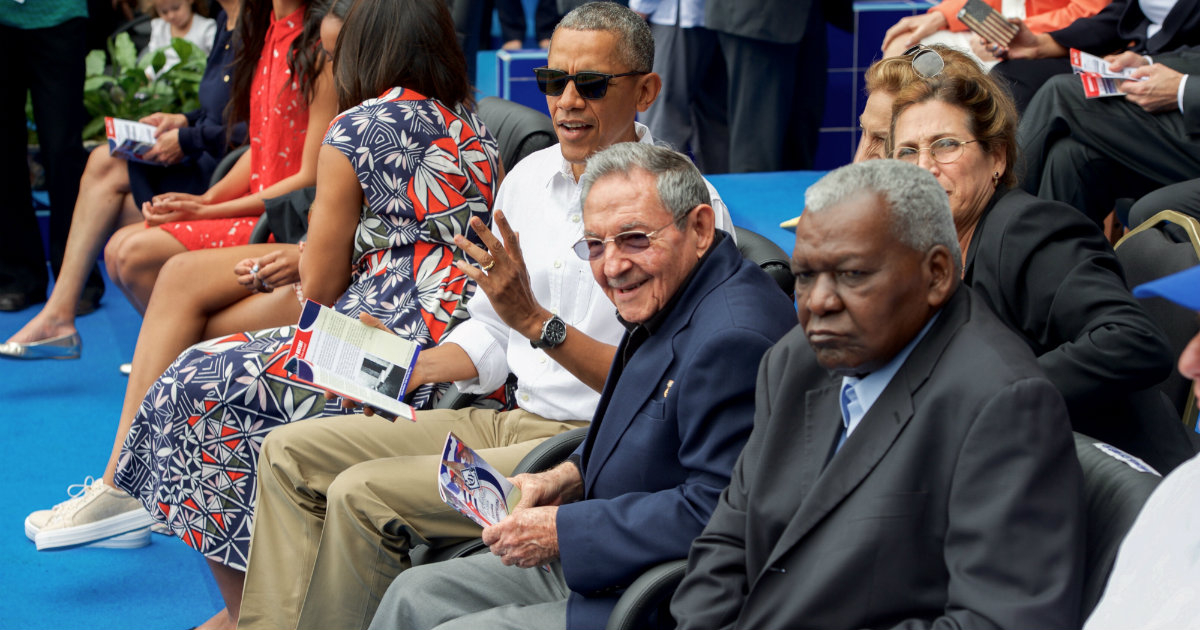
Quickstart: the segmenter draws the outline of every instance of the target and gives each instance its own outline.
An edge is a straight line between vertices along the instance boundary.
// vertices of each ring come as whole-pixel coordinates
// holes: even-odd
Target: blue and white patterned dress
[[[475,215],[489,224],[498,165],[498,145],[473,114],[458,112],[412,91],[395,88],[376,99],[369,100],[333,119],[324,142],[347,155],[365,192],[355,240],[351,285],[333,308],[350,316],[371,313],[399,335],[429,347],[466,314],[465,303],[476,287],[452,262],[464,254],[453,243],[454,235],[474,236],[467,223]],[[283,368],[294,326],[211,339],[186,350],[147,392],[127,437],[116,474],[117,485],[140,499],[154,517],[168,524],[175,534],[210,559],[240,570],[246,567],[259,447],[267,432],[287,422],[344,412],[335,404],[326,405],[322,391],[290,379]],[[432,403],[439,391],[431,385],[416,389],[410,402],[419,407]]]

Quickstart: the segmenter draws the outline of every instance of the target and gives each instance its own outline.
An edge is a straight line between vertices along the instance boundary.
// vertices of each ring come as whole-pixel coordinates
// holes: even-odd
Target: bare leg
[[[227,607],[199,626],[196,630],[235,630],[238,619],[245,574],[242,572],[208,559],[208,563]]]
[[[143,225],[131,225],[118,230],[105,249],[105,256],[111,279],[121,289],[135,309],[144,314],[156,279],[162,267],[171,257],[189,251],[180,242],[167,232],[156,227],[148,228]]]
[[[104,474],[104,481],[113,488],[117,462],[127,434],[142,400],[155,381],[185,349],[202,340],[222,335],[295,323],[299,317],[300,305],[290,287],[282,287],[269,294],[252,293],[236,282],[233,267],[241,259],[261,256],[289,245],[258,244],[246,246],[188,252],[172,257],[163,267],[143,320],[133,358],[132,367],[113,449]]]
[[[7,341],[27,343],[75,333],[74,319],[76,307],[88,276],[105,241],[118,226],[137,221],[141,218],[129,193],[127,162],[110,156],[105,145],[92,151],[80,182],[80,192],[77,198],[61,269],[48,300],[39,313]]]

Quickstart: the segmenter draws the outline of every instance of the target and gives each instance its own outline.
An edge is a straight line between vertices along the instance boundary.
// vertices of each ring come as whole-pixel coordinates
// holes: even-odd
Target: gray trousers
[[[1128,220],[1128,224],[1130,228],[1136,227],[1162,210],[1175,210],[1200,220],[1200,179],[1193,179],[1164,187],[1149,193],[1136,201],[1130,209]]]
[[[503,565],[498,556],[486,553],[413,568],[397,577],[385,593],[370,626],[370,630],[404,629],[409,630],[550,630],[565,628],[568,590],[559,562],[551,563],[549,571],[539,568],[525,569]]]
[[[653,70],[662,78],[663,84],[659,96],[641,117],[641,121],[649,127],[655,139],[665,141],[678,151],[692,154],[696,166],[705,174],[729,172],[729,134],[727,122],[724,63],[716,33],[704,28],[678,28],[672,25],[651,24],[656,50]]]

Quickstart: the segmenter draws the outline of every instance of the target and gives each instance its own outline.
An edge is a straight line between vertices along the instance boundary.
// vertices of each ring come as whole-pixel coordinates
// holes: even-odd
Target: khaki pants
[[[552,435],[588,424],[584,421],[554,421],[520,410],[505,412],[479,409],[419,411],[417,423],[358,416],[323,418],[287,425],[272,431],[262,445],[251,551],[238,628],[367,628],[381,597],[397,574],[410,566],[408,549],[424,540],[477,537],[481,528],[442,502],[437,491],[437,470],[447,433],[451,430],[501,472],[508,474],[533,447]]]

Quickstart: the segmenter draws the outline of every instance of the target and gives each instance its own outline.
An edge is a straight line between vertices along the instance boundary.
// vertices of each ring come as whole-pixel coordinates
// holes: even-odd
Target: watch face
[[[551,347],[559,345],[564,341],[567,332],[565,322],[556,316],[548,320],[544,326],[542,338],[544,344]]]

